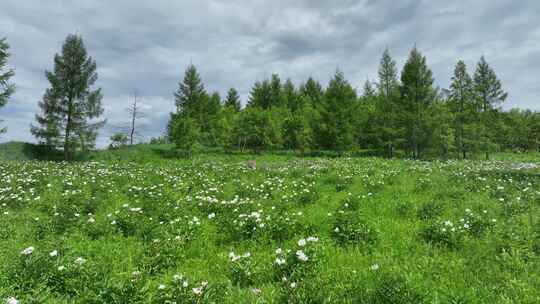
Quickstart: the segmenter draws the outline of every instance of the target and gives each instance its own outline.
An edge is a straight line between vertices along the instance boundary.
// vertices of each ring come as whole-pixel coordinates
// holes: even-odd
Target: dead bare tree
[[[133,101],[131,105],[126,109],[130,116],[130,124],[129,135],[129,141],[130,145],[133,145],[134,136],[138,134],[136,130],[137,126],[136,125],[137,120],[140,118],[144,117],[144,115],[141,111],[140,104],[140,99],[136,91],[133,96]]]

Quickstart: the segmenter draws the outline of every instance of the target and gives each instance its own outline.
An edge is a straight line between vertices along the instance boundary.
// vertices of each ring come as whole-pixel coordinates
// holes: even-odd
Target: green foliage
[[[431,70],[427,66],[426,59],[416,48],[412,48],[409,57],[403,68],[401,75],[400,98],[400,120],[404,129],[406,147],[414,158],[419,158],[422,150],[426,148],[427,143],[431,137],[430,118],[430,110],[436,98],[436,93],[433,87],[433,79]]]
[[[259,152],[265,149],[271,149],[280,147],[282,143],[282,133],[281,122],[279,118],[281,111],[278,109],[268,110],[264,111],[257,107],[252,106],[241,112],[234,130],[235,137],[239,147],[243,150],[247,148]]]
[[[6,67],[8,59],[10,55],[8,51],[10,46],[7,43],[5,38],[2,39],[0,39],[0,108],[6,105],[10,97],[15,91],[15,85],[9,82],[10,78],[14,76],[14,70]],[[0,134],[6,132],[6,128],[0,128]]]
[[[172,142],[176,145],[177,149],[183,150],[189,157],[195,151],[199,143],[200,135],[200,130],[199,126],[196,121],[196,120],[186,115],[173,115],[171,119],[172,124],[171,129],[170,137]]]
[[[117,149],[127,145],[128,141],[128,138],[126,134],[124,133],[116,133],[110,136],[110,138],[111,142],[109,146],[110,149]]]
[[[32,133],[42,143],[52,147],[61,146],[63,150],[65,160],[69,160],[75,150],[85,151],[93,147],[97,136],[97,130],[104,125],[105,121],[95,121],[104,112],[101,104],[102,96],[101,89],[91,90],[97,78],[96,63],[87,53],[85,46],[81,37],[77,35],[68,35],[63,45],[61,54],[56,54],[54,60],[54,70],[45,72],[50,85],[39,104],[42,114],[36,116],[37,126],[31,126]]]
[[[366,158],[297,157],[289,154],[233,155],[209,151],[189,159],[170,159],[166,153],[172,145],[133,145],[121,149],[96,152],[89,162],[0,161],[0,283],[0,300],[13,298],[24,303],[70,302],[83,303],[237,303],[247,302],[354,303],[418,303],[474,301],[480,303],[493,303],[503,298],[511,302],[533,302],[539,295],[537,288],[540,229],[536,216],[539,210],[538,155],[512,155],[512,161],[424,161]],[[246,160],[254,160],[258,166],[249,169]],[[338,226],[342,235],[333,231]]]
[[[348,210],[338,210],[335,222],[332,229],[332,237],[336,243],[342,246],[351,245],[358,245],[361,247],[365,247],[369,248],[378,242],[378,234],[376,230],[363,220],[361,218],[356,212],[352,212]]]

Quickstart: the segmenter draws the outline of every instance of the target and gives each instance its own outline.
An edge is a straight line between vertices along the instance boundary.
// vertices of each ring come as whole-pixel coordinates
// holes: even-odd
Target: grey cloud
[[[73,32],[82,34],[90,54],[98,63],[99,79],[97,85],[103,88],[108,125],[100,132],[99,146],[105,146],[111,133],[123,122],[131,94],[136,90],[151,108],[144,121],[144,138],[156,136],[162,133],[174,104],[172,95],[189,62],[197,66],[208,90],[220,92],[223,97],[229,87],[236,86],[245,102],[253,82],[277,73],[284,79],[289,77],[297,84],[311,76],[326,84],[336,68],[342,69],[352,84],[359,88],[367,78],[375,81],[379,59],[384,48],[388,47],[401,68],[411,47],[415,44],[426,56],[439,86],[446,88],[457,59],[464,59],[472,73],[478,59],[483,53],[496,70],[510,96],[505,107],[540,108],[536,76],[540,58],[540,4],[536,1],[489,0],[448,2],[436,1],[328,1],[324,0],[274,1],[220,0],[194,1],[70,1],[4,0],[0,16],[1,36],[7,36],[13,55],[9,63],[16,68],[17,92],[8,105],[0,110],[0,117],[10,129],[0,140],[33,140],[28,128],[38,108],[37,103],[48,84],[42,72],[52,68],[54,54],[59,51],[66,35]]]

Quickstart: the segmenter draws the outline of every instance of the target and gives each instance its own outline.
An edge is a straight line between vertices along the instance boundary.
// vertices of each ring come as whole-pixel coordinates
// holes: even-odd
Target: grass
[[[127,149],[94,152],[81,161],[68,164],[60,162],[4,160],[0,164],[0,300],[14,298],[24,303],[522,303],[538,303],[540,299],[540,172],[538,154],[499,154],[493,161],[419,161],[373,158],[300,157],[287,153],[256,155],[242,154],[226,155],[216,151],[199,155],[191,160],[175,158],[169,146],[141,145]],[[257,160],[257,169],[249,169],[247,160]]]

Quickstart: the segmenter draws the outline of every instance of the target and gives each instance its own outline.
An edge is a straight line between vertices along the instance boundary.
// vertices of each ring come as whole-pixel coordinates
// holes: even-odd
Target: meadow
[[[9,303],[540,303],[540,159],[537,154],[513,158],[506,155],[490,161],[420,161],[363,157],[300,157],[289,155],[210,155],[189,160],[152,156],[136,158],[136,152],[120,151],[80,162],[24,161],[0,161],[0,299]]]

